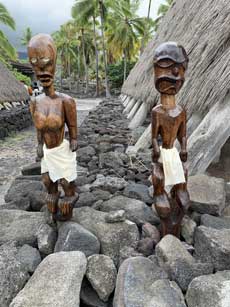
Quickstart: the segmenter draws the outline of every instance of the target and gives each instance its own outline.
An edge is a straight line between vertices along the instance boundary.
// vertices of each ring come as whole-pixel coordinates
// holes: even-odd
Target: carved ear
[[[185,69],[186,70],[187,70],[189,61],[189,58],[185,49],[182,45],[179,45],[179,48],[181,48],[183,54],[185,59],[186,60],[182,63]]]

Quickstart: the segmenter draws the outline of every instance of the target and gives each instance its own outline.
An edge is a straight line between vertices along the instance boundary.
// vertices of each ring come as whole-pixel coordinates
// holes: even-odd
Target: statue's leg
[[[55,214],[57,210],[57,206],[59,195],[58,188],[58,184],[57,182],[53,183],[49,176],[49,173],[45,173],[43,174],[42,175],[42,180],[47,190],[46,201],[48,209],[51,213]]]
[[[78,199],[79,197],[78,193],[76,193],[76,187],[75,182],[69,182],[65,179],[61,179],[60,182],[65,194],[64,198],[60,199],[59,202],[58,207],[60,211],[60,214],[57,215],[57,219],[62,220],[67,220],[71,219],[72,215],[72,212],[74,205]]]
[[[169,201],[168,196],[164,188],[164,176],[163,167],[161,163],[155,163],[153,164],[152,175],[152,181],[154,189],[154,196],[155,208],[160,218],[161,222],[162,232],[162,236],[166,236],[165,235],[170,233],[171,231],[171,222],[170,218],[171,212],[170,202]]]
[[[174,218],[173,224],[173,234],[178,237],[180,236],[181,227],[181,223],[184,216],[187,212],[189,208],[190,204],[190,199],[189,194],[187,188],[187,180],[188,174],[187,170],[183,164],[186,182],[184,183],[178,184],[173,187],[171,191],[171,196],[174,200],[177,206],[177,214]]]

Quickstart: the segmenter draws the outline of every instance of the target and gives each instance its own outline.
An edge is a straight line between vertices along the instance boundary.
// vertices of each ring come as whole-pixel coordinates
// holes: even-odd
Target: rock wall
[[[19,131],[30,126],[32,123],[32,119],[29,111],[29,107],[28,102],[17,102],[13,103],[9,103],[1,104],[2,108],[2,110],[0,107],[0,139],[2,139],[9,135],[10,133],[14,132]]]

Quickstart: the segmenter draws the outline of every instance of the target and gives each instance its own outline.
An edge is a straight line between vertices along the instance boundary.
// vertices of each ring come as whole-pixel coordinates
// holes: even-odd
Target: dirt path
[[[7,138],[0,142],[0,204],[4,203],[4,196],[11,183],[13,179],[21,173],[21,169],[25,166],[34,162],[36,154],[36,135],[34,127],[31,127]],[[100,103],[101,99],[86,99],[78,100],[77,98],[78,122],[79,127],[83,121],[88,114],[90,110],[94,108]]]

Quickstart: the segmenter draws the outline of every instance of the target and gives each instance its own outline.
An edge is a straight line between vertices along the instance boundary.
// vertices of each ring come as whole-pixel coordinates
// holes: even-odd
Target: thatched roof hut
[[[3,102],[12,102],[25,101],[29,99],[29,97],[26,89],[21,82],[19,82],[7,68],[0,62],[0,103]]]
[[[149,44],[138,62],[131,72],[122,89],[123,97],[128,96],[125,103],[127,112],[131,111],[138,102],[140,104],[131,124],[132,129],[143,122],[143,105],[145,105],[145,112],[149,112],[154,105],[158,102],[158,95],[154,87],[153,64],[153,50],[161,43],[167,41],[175,41],[184,46],[189,56],[190,61],[186,81],[182,89],[177,98],[177,102],[186,107],[188,113],[190,133],[189,143],[190,155],[189,162],[192,173],[204,171],[212,161],[218,151],[230,135],[230,102],[229,91],[230,69],[230,0],[176,0],[162,21],[156,36]],[[150,143],[150,127],[136,144],[135,150],[148,146]],[[220,125],[221,121],[225,123],[223,127]],[[139,111],[142,106],[142,112]]]

